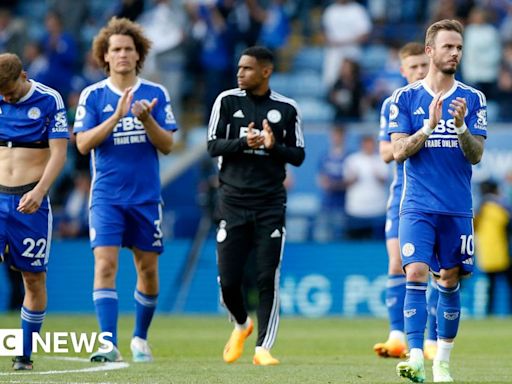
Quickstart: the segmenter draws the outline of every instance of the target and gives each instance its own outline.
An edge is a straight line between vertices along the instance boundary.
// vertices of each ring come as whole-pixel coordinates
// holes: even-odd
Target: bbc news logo
[[[100,345],[100,350],[107,353],[113,350],[114,346],[112,342],[106,338],[112,338],[112,332],[100,332],[102,333],[92,332],[92,334],[71,332],[47,332],[43,334],[32,333],[32,352],[36,353],[40,351],[47,353],[67,353],[71,352],[80,353],[84,351],[90,354],[94,349],[96,342]],[[23,355],[23,333],[22,329],[0,329],[0,356],[19,356]]]

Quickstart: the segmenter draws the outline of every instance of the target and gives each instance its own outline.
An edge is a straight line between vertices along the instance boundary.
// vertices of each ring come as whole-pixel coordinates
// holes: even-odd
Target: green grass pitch
[[[119,323],[119,336],[120,350],[129,366],[120,370],[85,372],[86,368],[102,366],[81,361],[55,359],[55,355],[37,354],[33,356],[35,369],[32,373],[15,373],[11,370],[10,357],[0,357],[0,382],[23,383],[101,383],[238,384],[255,383],[268,384],[307,383],[324,384],[347,383],[408,383],[395,375],[396,359],[381,359],[373,354],[372,347],[375,342],[383,341],[387,334],[386,320],[365,318],[350,319],[340,318],[307,319],[285,317],[281,319],[280,328],[273,355],[281,360],[281,365],[270,367],[252,366],[255,337],[255,332],[248,340],[244,354],[240,360],[229,366],[222,362],[222,350],[232,328],[224,317],[206,316],[169,316],[157,315],[150,331],[150,340],[156,360],[148,364],[135,364],[130,361],[129,343],[133,324],[133,316],[121,316]],[[512,318],[498,318],[481,320],[463,319],[452,357],[452,373],[457,383],[512,383],[511,347],[512,343]],[[96,331],[96,322],[94,316],[48,314],[43,331],[69,331],[89,332]],[[19,328],[19,315],[4,315],[0,317],[1,328]],[[432,382],[431,362],[427,362],[427,382]],[[65,357],[78,357],[71,352]]]

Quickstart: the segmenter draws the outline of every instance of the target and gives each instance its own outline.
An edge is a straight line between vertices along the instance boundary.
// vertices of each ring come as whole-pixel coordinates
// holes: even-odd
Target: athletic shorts
[[[52,217],[50,201],[48,197],[44,198],[39,209],[34,213],[30,214],[18,213],[17,208],[22,195],[4,193],[0,193],[0,251],[10,265],[17,270],[29,272],[46,272],[48,263],[50,248],[52,225]],[[8,252],[5,252],[6,246],[8,247]]]
[[[90,209],[90,242],[93,249],[99,246],[135,247],[141,250],[146,251],[159,253],[163,253],[163,234],[161,229],[162,217],[162,205],[158,203],[148,203],[150,204],[129,205],[94,204]]]
[[[394,205],[387,210],[386,219],[385,230],[385,234],[386,240],[393,239],[397,239],[399,236],[399,205]]]
[[[428,264],[435,275],[442,269],[449,269],[460,266],[462,275],[471,274],[474,268],[474,246],[473,223],[472,218],[466,217],[414,212],[408,212],[400,215],[399,234],[402,262],[402,266],[415,262],[422,262]]]

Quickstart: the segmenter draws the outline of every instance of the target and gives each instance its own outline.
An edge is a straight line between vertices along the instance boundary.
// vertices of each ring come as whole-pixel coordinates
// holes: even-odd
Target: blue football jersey
[[[45,142],[52,139],[65,138],[69,138],[69,130],[64,103],[60,94],[55,90],[35,81],[30,80],[31,87],[28,93],[20,99],[17,103],[13,104],[6,102],[0,96],[0,140],[25,143],[41,142]]]
[[[92,197],[92,203],[129,204],[138,204],[150,202],[158,202],[160,198],[160,188],[159,163],[157,150],[149,140],[142,123],[129,111],[124,117],[120,119],[113,131],[105,141],[91,151]],[[81,94],[77,108],[74,129],[75,133],[91,129],[99,125],[113,114],[123,93],[113,85],[108,78],[84,89]],[[168,93],[163,86],[139,78],[133,89],[134,94],[133,101],[140,100],[146,100],[150,103],[156,97],[157,102],[151,113],[156,122],[165,130],[173,131],[177,129],[176,122],[172,110]]]
[[[403,165],[394,161],[393,178],[390,188],[390,193],[387,205],[387,210],[399,209],[401,195],[403,182]],[[391,142],[391,136],[388,130],[389,128],[389,114],[391,102],[391,97],[387,97],[384,101],[381,108],[380,116],[380,120],[379,141],[384,141]]]
[[[424,147],[404,162],[404,181],[401,205],[401,213],[410,211],[428,212],[460,216],[472,217],[472,204],[471,187],[472,165],[465,157],[459,145],[454,119],[448,112],[450,101],[458,97],[465,98],[467,106],[467,113],[465,117],[465,123],[472,134],[486,137],[487,131],[487,119],[486,100],[483,93],[456,80],[453,87],[443,95],[442,116],[436,128],[425,143]],[[435,94],[422,80],[399,89],[393,93],[389,116],[390,120],[388,129],[389,133],[405,133],[411,135],[423,127],[425,119],[429,118],[429,106]]]

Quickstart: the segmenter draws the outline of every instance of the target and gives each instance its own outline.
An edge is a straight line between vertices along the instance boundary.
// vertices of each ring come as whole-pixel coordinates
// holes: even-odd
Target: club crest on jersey
[[[275,109],[271,109],[273,110],[268,111],[267,116],[268,121],[272,123],[277,123],[281,121],[282,117],[281,113],[277,110]]]
[[[29,109],[27,115],[30,119],[35,119],[33,120],[40,118],[41,114],[41,110],[40,109],[36,107],[33,107]]]
[[[407,243],[403,245],[402,249],[402,253],[404,257],[409,257],[413,255],[415,251],[415,246],[411,243]]]

